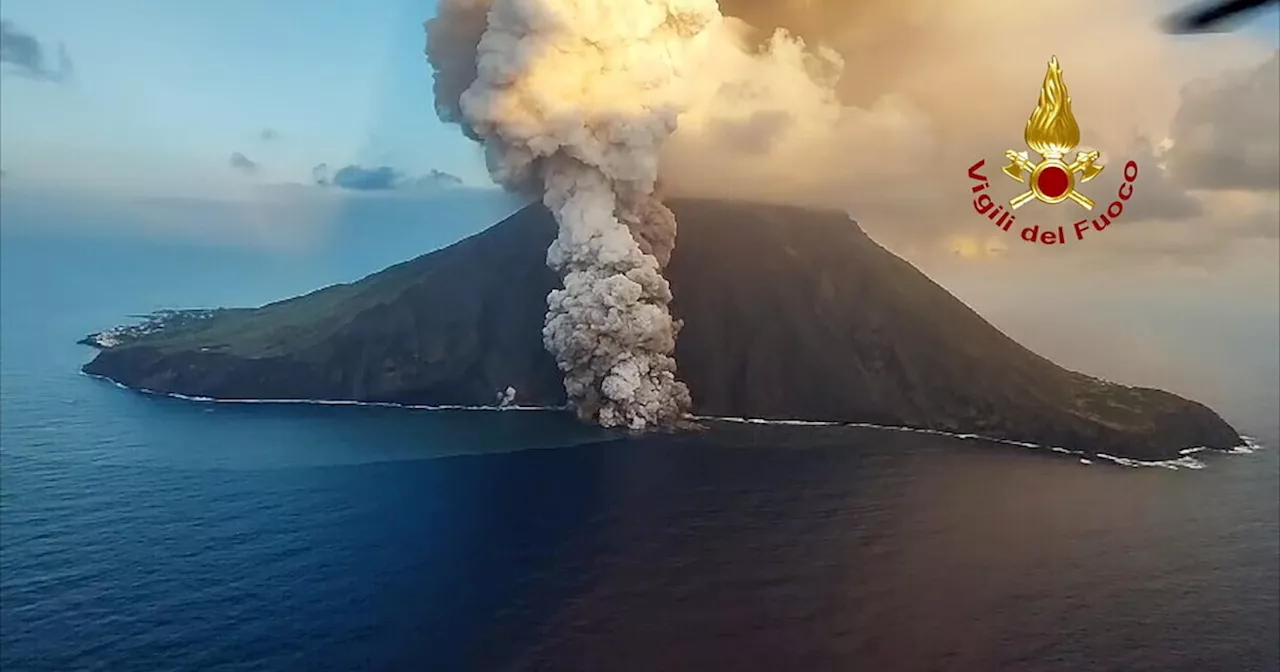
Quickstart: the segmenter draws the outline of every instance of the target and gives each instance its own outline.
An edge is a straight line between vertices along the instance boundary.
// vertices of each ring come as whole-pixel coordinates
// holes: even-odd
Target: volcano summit
[[[966,433],[1143,459],[1168,459],[1189,447],[1229,448],[1242,442],[1236,431],[1207,407],[1163,391],[1113,384],[1062,368],[1013,341],[911,265],[878,245],[843,213],[737,202],[675,199],[670,204],[683,226],[667,270],[673,295],[672,314],[684,323],[674,351],[696,414],[875,423]],[[561,282],[545,262],[545,251],[558,230],[549,210],[533,204],[477,235],[362,279],[257,308],[224,310],[111,339],[84,371],[140,389],[224,399],[316,399],[443,405],[492,405],[510,387],[516,404],[558,406],[566,402],[562,375],[541,342],[547,294]]]

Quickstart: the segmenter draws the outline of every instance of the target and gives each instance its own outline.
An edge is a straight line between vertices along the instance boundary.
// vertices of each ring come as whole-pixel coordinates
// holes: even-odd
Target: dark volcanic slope
[[[1110,385],[1063,369],[1016,344],[906,262],[877,245],[843,214],[718,201],[677,201],[672,204],[682,225],[668,273],[676,297],[675,312],[685,321],[676,356],[700,414],[875,422],[982,434],[1137,457],[1171,457],[1187,446],[1229,447],[1238,443],[1237,433],[1208,408],[1161,391]],[[521,404],[563,404],[559,373],[540,341],[546,293],[558,282],[543,260],[556,226],[547,210],[533,205],[479,235],[363,279],[257,309],[229,311],[198,325],[166,330],[102,352],[85,369],[135,387],[219,398],[309,398],[447,404],[494,404],[498,391],[512,385]]]

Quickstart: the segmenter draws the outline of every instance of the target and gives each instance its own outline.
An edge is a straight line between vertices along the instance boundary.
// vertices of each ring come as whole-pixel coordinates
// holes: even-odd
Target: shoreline
[[[1197,453],[1209,452],[1231,455],[1251,454],[1264,448],[1255,438],[1241,434],[1242,444],[1226,450],[1203,447],[1189,447],[1179,451],[1180,457],[1174,459],[1149,461],[1028,442],[990,437],[969,433],[955,433],[939,430],[855,422],[747,418],[694,415],[688,417],[696,421],[782,426],[845,427],[926,434],[964,440],[971,440],[1045,451],[1078,457],[1081,464],[1088,465],[1093,463],[1090,458],[1103,459],[1118,465],[1132,468],[1155,467],[1172,470],[1187,469],[1197,470],[1207,468],[1206,464],[1191,456]],[[79,373],[89,378],[110,383],[118,388],[136,393],[199,403],[237,404],[342,406],[394,408],[409,410],[491,412],[523,411],[527,412],[566,411],[567,406],[427,405],[347,400],[286,399],[221,399],[131,387],[108,376],[89,373],[80,368]]]

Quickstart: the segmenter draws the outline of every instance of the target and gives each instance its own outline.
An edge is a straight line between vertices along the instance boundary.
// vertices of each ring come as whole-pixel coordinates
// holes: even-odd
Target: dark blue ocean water
[[[266,253],[138,239],[25,233],[0,239],[0,661],[3,670],[1063,670],[1280,670],[1280,471],[1273,416],[1244,427],[1273,447],[1254,455],[1209,455],[1202,470],[1132,469],[1039,452],[895,432],[813,427],[716,427],[701,436],[620,441],[545,413],[446,413],[375,408],[204,404],[143,396],[76,373],[93,353],[73,341],[128,314],[164,307],[258,303],[354,276],[415,252],[390,247],[361,256],[362,269],[342,255]]]

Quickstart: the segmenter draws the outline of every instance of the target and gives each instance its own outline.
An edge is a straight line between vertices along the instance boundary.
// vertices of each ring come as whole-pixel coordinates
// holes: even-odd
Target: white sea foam
[[[1172,470],[1183,468],[1196,470],[1205,468],[1207,465],[1193,458],[1186,456],[1172,460],[1144,461],[1114,456],[1098,452],[1096,456],[1124,466],[1135,467],[1157,467]]]
[[[1193,447],[1178,451],[1182,457],[1169,460],[1140,460],[1034,443],[986,436],[970,433],[956,433],[930,429],[852,422],[790,420],[770,420],[754,418],[703,416],[693,416],[698,420],[770,425],[801,425],[853,427],[936,435],[966,440],[974,440],[1041,450],[1048,450],[1055,453],[1080,456],[1080,463],[1086,465],[1094,464],[1086,456],[1090,455],[1107,460],[1119,465],[1136,468],[1147,467],[1158,467],[1172,470],[1185,469],[1197,470],[1206,468],[1206,464],[1189,456],[1206,450],[1234,454],[1245,454],[1254,452],[1261,447],[1253,437],[1242,436],[1243,445],[1225,450],[1217,450],[1205,447]]]
[[[120,388],[146,394],[202,403],[271,404],[294,404],[336,406],[365,406],[434,411],[564,411],[567,406],[485,405],[426,405],[347,400],[279,399],[222,399],[163,392],[142,388],[132,388],[107,376],[82,372],[83,375],[109,382]],[[693,420],[746,424],[781,426],[810,426],[863,428],[943,436],[965,440],[974,440],[1078,456],[1081,464],[1093,464],[1084,456],[1091,455],[1085,451],[968,433],[954,433],[940,430],[860,422],[823,421],[789,419],[769,419],[723,416],[690,415]],[[1213,448],[1193,447],[1178,451],[1182,457],[1170,460],[1147,461],[1096,453],[1092,455],[1122,466],[1133,467],[1155,467],[1177,470],[1181,468],[1196,470],[1206,468],[1206,464],[1189,456]],[[1263,447],[1255,438],[1242,435],[1243,444],[1220,452],[1231,454],[1252,454]]]
[[[284,405],[358,406],[438,411],[562,411],[565,407],[513,405],[502,406],[496,405],[430,405],[367,401],[343,400],[287,399],[253,399],[217,398],[158,391],[145,388],[133,388],[106,376],[82,372],[83,375],[109,382],[119,388],[155,396],[159,396],[200,403],[240,404]]]
[[[725,416],[715,416],[693,415],[690,419],[709,421],[715,421],[731,423],[793,426],[841,426],[849,423],[827,421],[789,420],[767,419]]]
[[[766,425],[801,426],[829,426],[873,429],[933,435],[968,440],[975,440],[1036,449],[1047,449],[1064,454],[1083,455],[1085,452],[1054,446],[1049,446],[1028,442],[1004,439],[971,433],[956,433],[933,429],[859,422],[823,421],[748,418],[738,417],[692,415],[697,420]]]
[[[1262,449],[1264,447],[1254,437],[1241,435],[1244,443],[1227,451],[1232,454],[1250,454]]]

